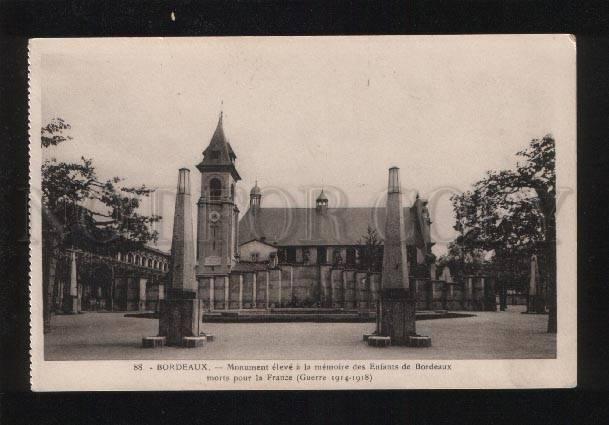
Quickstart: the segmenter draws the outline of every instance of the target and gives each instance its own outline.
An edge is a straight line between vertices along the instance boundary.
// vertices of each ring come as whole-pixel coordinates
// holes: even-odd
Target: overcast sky
[[[59,116],[71,124],[74,140],[44,153],[62,160],[74,160],[82,156],[93,158],[100,177],[123,176],[130,185],[144,184],[173,192],[179,167],[190,167],[195,204],[201,186],[196,166],[216,127],[220,110],[224,111],[224,129],[237,156],[237,167],[242,177],[239,201],[242,213],[246,209],[249,190],[257,179],[264,192],[263,206],[306,206],[306,193],[326,186],[331,206],[372,206],[382,201],[387,182],[387,168],[400,166],[402,185],[429,199],[437,255],[445,252],[445,242],[453,238],[453,216],[447,190],[466,190],[488,170],[515,166],[515,153],[525,147],[530,139],[551,132],[556,137],[559,156],[561,140],[575,137],[575,117],[573,113],[575,78],[574,44],[564,36],[523,37],[519,36],[433,37],[138,39],[93,39],[50,41],[38,44],[42,55],[42,123]],[[166,196],[160,202],[163,219],[161,249],[169,249],[173,211],[173,196]],[[288,197],[268,194],[272,190],[286,193]]]

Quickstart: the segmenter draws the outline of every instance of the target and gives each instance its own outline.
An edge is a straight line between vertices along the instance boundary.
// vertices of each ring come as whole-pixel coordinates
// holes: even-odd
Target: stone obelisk
[[[382,337],[389,337],[391,345],[428,346],[432,343],[430,338],[417,335],[415,326],[416,312],[416,301],[411,291],[408,273],[407,250],[404,217],[404,209],[402,205],[402,196],[399,175],[399,168],[393,166],[389,171],[384,245],[383,252],[383,264],[381,282],[380,313],[379,328],[376,333]]]
[[[79,312],[78,297],[78,282],[77,263],[76,252],[71,250],[70,257],[70,280],[69,299],[68,312],[74,314]]]
[[[528,297],[527,313],[545,313],[545,302],[542,289],[540,283],[540,276],[537,256],[534,253],[531,257],[530,268],[530,275]]]
[[[195,278],[195,260],[192,209],[190,191],[190,171],[186,168],[181,168],[179,172],[174,218],[173,235],[171,253],[170,280],[165,299],[160,302],[159,336],[165,336],[167,345],[184,345],[184,337],[195,337],[199,336],[200,318],[200,311],[197,293],[197,282]]]

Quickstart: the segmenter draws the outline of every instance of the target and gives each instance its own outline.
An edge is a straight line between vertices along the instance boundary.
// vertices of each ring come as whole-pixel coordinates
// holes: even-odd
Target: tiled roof
[[[268,243],[284,246],[355,245],[359,245],[366,235],[368,226],[377,231],[380,238],[384,240],[385,220],[385,208],[328,208],[325,214],[320,213],[314,208],[260,208],[248,210],[239,223],[239,245],[249,241],[263,238]],[[416,208],[405,207],[404,212],[404,223],[408,245],[416,245],[421,247],[423,241],[416,216]],[[430,243],[429,232],[425,232],[426,243]]]

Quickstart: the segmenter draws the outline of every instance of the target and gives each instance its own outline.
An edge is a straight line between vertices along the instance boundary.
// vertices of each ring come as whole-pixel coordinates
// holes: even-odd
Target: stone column
[[[214,278],[213,276],[209,278],[209,310],[213,312],[215,305],[215,276]]]
[[[222,279],[224,279],[224,309],[227,310],[229,309],[229,301],[230,297],[229,286],[229,278],[230,277],[226,276]]]
[[[256,308],[257,300],[257,272],[255,271],[253,272],[252,291],[252,308]]]
[[[529,287],[527,310],[528,313],[545,313],[545,302],[540,285],[540,277],[537,257],[534,253],[531,257],[531,263]]]
[[[343,308],[347,308],[350,300],[348,300],[348,295],[347,274],[346,270],[342,270],[342,304]],[[341,258],[342,256],[342,251],[341,253]]]
[[[470,310],[470,311],[474,309],[473,302],[473,277],[471,276],[467,276],[465,281],[464,308],[466,310]]]
[[[402,206],[402,197],[398,167],[392,167],[389,171],[385,231],[385,239],[383,247],[383,266],[381,288],[380,329],[377,330],[377,334],[383,337],[391,337],[391,345],[411,345],[414,338],[421,338],[416,334],[415,319],[416,302],[411,295],[408,270],[406,236],[404,222],[404,210]]]
[[[290,266],[290,303],[293,303],[294,301],[294,296],[293,277],[293,266]]]
[[[238,303],[238,307],[239,309],[243,309],[243,275],[241,274],[239,274],[239,286]]]
[[[279,277],[278,296],[278,301],[279,307],[281,307],[282,301],[282,271],[283,270],[279,269]]]
[[[334,289],[333,291],[334,285],[334,274],[332,269],[330,269],[330,307],[332,308],[336,307],[334,305]]]
[[[70,289],[69,293],[70,297],[70,300],[68,308],[69,313],[78,313],[78,292],[77,269],[76,252],[72,251],[71,254],[70,282]]]
[[[147,279],[145,278],[140,278],[139,283],[139,311],[143,311],[146,310],[146,293]]]
[[[266,290],[265,295],[266,309],[269,309],[270,307],[270,293],[269,289],[270,285],[270,273],[267,269],[266,274]]]
[[[62,278],[58,283],[58,308],[59,310],[63,310],[64,292],[64,282]]]

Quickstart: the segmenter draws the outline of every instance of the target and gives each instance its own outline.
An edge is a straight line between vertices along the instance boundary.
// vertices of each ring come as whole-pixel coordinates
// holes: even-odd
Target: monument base
[[[415,335],[417,336],[410,336],[408,345],[412,347],[420,347],[422,348],[431,347],[431,338],[428,336]]]
[[[183,339],[183,343],[182,345],[186,348],[194,348],[203,346],[204,344],[207,340],[205,336],[194,336],[192,337],[184,337]]]
[[[386,336],[381,336],[373,335],[375,336],[370,336],[367,340],[367,342],[369,346],[378,347],[389,347],[391,344],[391,338]]]
[[[411,297],[408,290],[399,288],[393,289],[383,289],[381,295],[381,301],[380,336],[387,336],[391,338],[392,345],[409,345],[409,336],[416,336],[416,328],[415,324],[416,314],[416,300]]]
[[[198,337],[200,333],[200,327],[201,319],[200,315],[201,311],[200,300],[194,298],[196,294],[193,292],[184,292],[181,299],[176,297],[170,299],[162,300],[160,304],[159,321],[159,336],[166,336],[166,345],[182,346],[184,337]]]
[[[367,342],[370,337],[373,337],[378,335],[375,333],[371,333],[369,334],[363,334],[363,341],[366,342]]]

